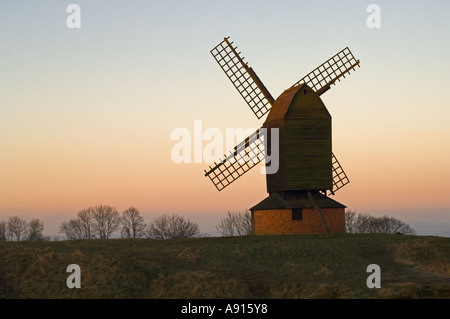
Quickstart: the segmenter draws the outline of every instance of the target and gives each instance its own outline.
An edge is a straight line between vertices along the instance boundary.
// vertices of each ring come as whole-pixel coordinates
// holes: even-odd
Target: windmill
[[[234,151],[205,170],[205,174],[220,192],[258,164],[271,151],[273,128],[278,130],[278,170],[274,173],[266,175],[268,197],[251,208],[253,226],[256,233],[323,232],[330,233],[330,229],[339,232],[345,232],[345,206],[328,197],[328,193],[332,195],[350,181],[332,151],[331,126],[331,117],[320,97],[360,63],[347,47],[336,54],[288,88],[275,100],[257,75],[240,56],[232,42],[227,37],[210,51],[212,55],[258,119],[268,114],[261,128],[257,130],[235,146]]]

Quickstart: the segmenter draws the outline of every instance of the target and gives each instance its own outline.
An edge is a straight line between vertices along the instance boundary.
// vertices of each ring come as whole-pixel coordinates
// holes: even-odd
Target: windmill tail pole
[[[313,195],[312,195],[311,191],[308,191],[307,193],[310,200],[314,207],[318,213],[321,219],[323,225],[326,231],[328,237],[330,237],[330,233],[325,220],[322,212],[320,208],[314,199]]]

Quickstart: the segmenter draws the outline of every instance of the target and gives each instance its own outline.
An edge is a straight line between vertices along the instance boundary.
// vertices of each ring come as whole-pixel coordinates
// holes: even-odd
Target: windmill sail
[[[265,115],[270,109],[274,101],[274,99],[261,81],[251,67],[248,66],[239,55],[236,51],[237,47],[233,47],[233,42],[228,42],[229,36],[210,51],[213,56],[227,76],[233,84],[249,106],[258,119]]]
[[[234,150],[219,163],[214,163],[214,166],[207,171],[205,169],[205,176],[208,176],[217,189],[220,191],[229,185],[259,163],[264,159],[265,141],[265,136],[264,129],[258,129],[235,147]]]
[[[338,190],[343,187],[350,182],[347,176],[342,167],[333,153],[332,154],[332,166],[333,184],[331,192],[333,194]]]
[[[359,67],[359,60],[356,60],[348,47],[342,50],[298,81],[291,87],[304,83],[310,87],[319,95],[324,93],[338,80],[343,77],[357,66]]]

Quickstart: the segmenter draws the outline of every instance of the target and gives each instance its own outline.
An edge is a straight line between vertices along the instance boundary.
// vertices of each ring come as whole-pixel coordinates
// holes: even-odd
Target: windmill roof
[[[314,208],[306,192],[302,192],[296,194],[290,198],[285,199],[278,193],[273,193],[256,205],[249,209],[252,211],[255,210],[283,209],[302,208]],[[313,195],[317,205],[321,208],[346,208],[346,206],[320,193],[316,193]]]
[[[270,123],[274,123],[284,119],[287,115],[296,117],[301,116],[308,116],[321,114],[325,114],[329,116],[329,113],[317,94],[306,84],[302,83],[302,84],[292,87],[284,91],[275,101],[271,109],[263,126],[270,126]],[[309,93],[307,98],[304,98],[302,93],[302,97],[299,101],[296,97],[300,94],[300,90]]]

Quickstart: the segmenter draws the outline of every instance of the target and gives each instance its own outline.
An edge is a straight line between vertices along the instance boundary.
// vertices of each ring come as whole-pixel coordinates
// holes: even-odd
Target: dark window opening
[[[292,211],[292,220],[302,220],[302,208],[293,208]]]

